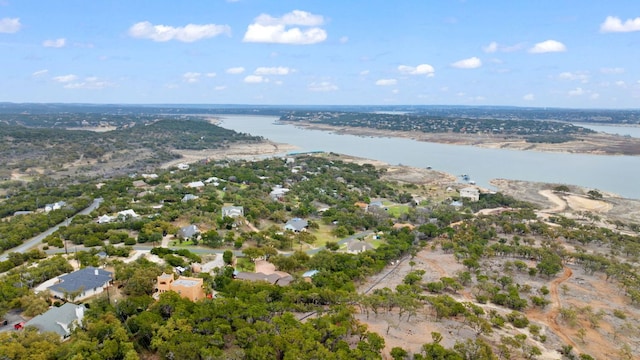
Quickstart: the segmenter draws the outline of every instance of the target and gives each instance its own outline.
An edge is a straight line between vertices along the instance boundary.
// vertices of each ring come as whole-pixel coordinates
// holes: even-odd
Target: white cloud
[[[243,39],[244,42],[273,43],[301,45],[308,44],[313,44],[325,41],[327,37],[326,31],[318,26],[324,24],[324,18],[320,15],[316,15],[305,11],[295,10],[279,18],[275,18],[267,14],[262,14],[255,19],[253,24],[249,25]],[[297,27],[289,27],[294,24]],[[303,25],[305,29],[298,27]]]
[[[482,66],[482,63],[480,59],[476,57],[472,57],[472,58],[465,59],[452,63],[451,66],[462,69],[473,69],[478,68]]]
[[[616,81],[615,84],[616,85],[620,87],[626,87],[626,82],[622,80],[618,80],[620,81]]]
[[[390,86],[398,84],[396,79],[380,79],[376,81],[375,84],[379,86]]]
[[[188,72],[183,74],[183,81],[189,83],[195,83],[199,81],[201,76],[201,73],[195,72]]]
[[[103,89],[107,87],[111,87],[114,85],[112,83],[102,80],[97,77],[87,77],[81,81],[76,81],[78,78],[74,75],[67,75],[63,77],[57,77],[53,79],[59,82],[64,83],[64,88],[69,89]],[[62,79],[55,79],[57,78],[64,78]]]
[[[47,40],[43,41],[42,45],[45,47],[61,48],[65,46],[66,44],[66,39],[64,38],[57,38],[59,39],[51,40]]]
[[[617,67],[619,68],[604,68],[600,69],[600,72],[604,74],[621,74],[625,72],[625,68],[621,68]]]
[[[368,70],[364,70],[359,73],[361,76],[365,76],[370,74],[370,71]]]
[[[308,90],[312,91],[321,92],[325,92],[336,91],[339,89],[338,86],[327,81],[323,81],[318,83],[314,82],[308,85]]]
[[[344,44],[348,43],[349,39],[347,36],[342,36],[339,40],[340,43],[343,44]]]
[[[243,67],[234,67],[226,69],[226,73],[231,74],[240,74],[244,72],[245,70],[245,68]]]
[[[417,75],[426,75],[430,77],[434,76],[435,69],[431,65],[427,64],[422,64],[415,66],[402,65],[398,66],[398,71],[404,74]]]
[[[4,18],[0,19],[0,33],[15,33],[19,31],[21,29],[22,25],[19,18]]]
[[[398,94],[400,92],[399,89],[393,89],[391,92],[394,94]]]
[[[600,27],[600,31],[604,33],[613,32],[629,32],[640,31],[640,16],[633,19],[628,19],[623,23],[621,19],[617,17],[612,16],[608,16],[605,20]]]
[[[585,94],[585,91],[580,87],[577,88],[572,90],[571,89],[568,93],[569,96],[580,96]]]
[[[47,68],[33,72],[32,75],[34,77],[39,77],[47,74],[48,72]]]
[[[579,81],[583,83],[588,83],[590,77],[588,73],[586,72],[563,72],[558,75],[558,79],[564,80],[575,81]]]
[[[259,75],[258,75],[249,75],[244,78],[244,82],[247,83],[262,83],[270,81],[268,80],[269,79]]]
[[[219,91],[225,90],[227,87],[223,85],[219,85],[221,86],[216,86],[214,89],[214,90]]]
[[[594,93],[590,95],[590,98],[593,100],[597,100],[600,96],[600,94],[598,93]]]
[[[287,67],[258,67],[254,72],[254,74],[259,75],[286,75],[292,72],[294,72],[294,70]]]
[[[129,34],[131,37],[143,39],[150,39],[157,42],[164,42],[174,40],[185,42],[192,42],[217,36],[221,34],[225,34],[230,35],[232,29],[227,25],[206,24],[206,25],[189,24],[183,27],[175,27],[164,25],[154,25],[147,21],[137,23],[130,27]]]
[[[214,72],[208,72],[210,73],[206,73],[205,76],[209,78],[212,78],[217,76],[218,75]]]
[[[523,96],[523,100],[528,101],[534,101],[535,99],[535,95],[531,93],[530,93],[528,94],[527,94]]]
[[[555,40],[545,40],[547,41],[540,42],[536,44],[531,48],[529,50],[530,53],[540,53],[561,52],[566,52],[566,46],[562,43]]]
[[[67,74],[69,75],[64,75],[53,77],[53,80],[57,82],[64,83],[69,83],[74,81],[77,80],[77,76],[73,74]]]
[[[492,42],[488,45],[482,48],[485,53],[493,53],[497,52],[498,48],[498,43],[494,41],[495,42]]]
[[[482,47],[482,50],[486,53],[506,52],[505,53],[518,51],[522,49],[524,45],[520,44],[512,45],[511,46],[501,45],[494,41],[489,44],[489,45]]]

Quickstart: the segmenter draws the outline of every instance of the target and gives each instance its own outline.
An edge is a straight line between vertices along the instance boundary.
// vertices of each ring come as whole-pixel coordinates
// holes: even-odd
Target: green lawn
[[[410,207],[407,205],[401,205],[398,204],[394,205],[388,205],[388,209],[387,213],[391,216],[396,218],[403,214],[405,214],[409,212]]]
[[[242,257],[240,257],[236,259],[236,269],[239,271],[250,272],[254,272],[255,270],[255,263],[250,260],[250,259]]]

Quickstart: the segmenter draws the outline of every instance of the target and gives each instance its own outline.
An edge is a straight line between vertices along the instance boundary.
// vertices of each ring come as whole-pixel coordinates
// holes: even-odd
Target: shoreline
[[[304,129],[326,131],[338,134],[346,134],[358,136],[401,138],[418,141],[452,145],[462,145],[493,149],[500,149],[524,151],[531,151],[593,155],[604,155],[613,156],[617,155],[640,156],[640,138],[631,138],[611,134],[597,133],[586,136],[580,136],[575,140],[562,143],[530,143],[523,139],[510,139],[504,136],[479,134],[443,133],[432,133],[384,130],[369,128],[342,126],[336,126],[299,121],[280,121],[284,124],[291,125]]]

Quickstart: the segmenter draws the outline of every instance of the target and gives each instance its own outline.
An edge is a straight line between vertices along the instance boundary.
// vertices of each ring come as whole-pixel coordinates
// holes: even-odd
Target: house
[[[313,270],[309,270],[302,274],[302,278],[303,278],[305,282],[311,282],[313,277],[319,273],[319,270],[315,270],[315,269]]]
[[[190,188],[200,188],[205,186],[204,182],[200,181],[197,181],[189,183],[186,186]]]
[[[450,204],[450,206],[452,206],[456,208],[461,208],[463,205],[464,204],[460,201],[452,201]]]
[[[289,190],[290,189],[284,188],[280,185],[275,185],[277,186],[273,187],[271,192],[270,193],[270,197],[274,200],[282,200],[286,194]]]
[[[124,210],[117,213],[118,215],[118,219],[136,218],[140,216],[131,209],[126,209],[128,210]]]
[[[52,294],[59,298],[67,300],[81,300],[102,293],[112,280],[112,272],[92,267],[88,267],[59,277],[57,283],[48,287]]]
[[[364,241],[363,241],[356,239],[352,239],[351,241],[347,242],[347,247],[346,249],[347,253],[356,254],[358,254],[368,250],[372,250],[374,249],[372,245]]]
[[[105,214],[105,215],[100,216],[97,221],[98,224],[111,223],[109,222],[113,221],[113,217],[110,216]]]
[[[368,204],[364,202],[360,201],[356,202],[353,204],[361,209],[366,211],[368,206]]]
[[[180,228],[178,231],[177,234],[178,238],[189,239],[197,235],[201,232],[200,231],[196,225],[191,225]]]
[[[152,174],[141,174],[142,177],[146,179],[157,179],[158,177],[158,175],[154,173],[150,173]]]
[[[189,165],[185,163],[181,163],[177,165],[177,168],[180,170],[187,170],[189,169]]]
[[[398,230],[404,228],[408,228],[409,230],[413,230],[415,229],[415,225],[408,223],[396,223],[393,225],[393,229],[397,229]]]
[[[289,273],[277,271],[271,274],[267,274],[260,272],[234,272],[234,278],[239,280],[254,281],[265,281],[273,285],[285,286],[290,284],[293,280],[293,278]]]
[[[479,200],[479,194],[480,194],[478,189],[473,187],[467,187],[460,190],[460,198],[466,198],[474,202]]]
[[[82,305],[78,305],[71,303],[66,303],[59,307],[54,307],[44,313],[33,318],[24,324],[25,327],[32,326],[36,328],[41,332],[55,332],[63,339],[69,337],[75,328],[82,325],[82,321],[84,317],[84,313],[85,307]]]
[[[368,211],[385,210],[385,211],[389,209],[388,208],[384,206],[382,200],[374,200],[376,201],[371,201],[368,205],[366,210]]]
[[[290,230],[294,232],[298,232],[306,230],[308,226],[308,221],[300,218],[294,218],[286,222],[284,229],[285,230]]]
[[[224,206],[222,209],[222,216],[225,217],[230,217],[234,218],[240,216],[244,216],[244,210],[242,206]]]
[[[59,202],[52,203],[50,204],[46,204],[44,210],[45,212],[49,212],[54,210],[58,210],[65,206],[67,202],[63,201],[59,201]]]
[[[205,298],[205,295],[203,285],[203,279],[199,278],[179,276],[178,279],[174,279],[174,275],[164,273],[157,277],[157,283],[158,293],[161,294],[168,291],[173,291],[179,294],[181,297],[186,298],[192,301],[197,301]]]
[[[200,198],[198,196],[191,194],[187,194],[182,198],[181,202],[185,203],[186,202]]]

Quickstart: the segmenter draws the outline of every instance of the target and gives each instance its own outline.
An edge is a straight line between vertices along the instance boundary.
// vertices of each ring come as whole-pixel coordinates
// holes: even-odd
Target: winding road
[[[0,261],[4,261],[8,259],[8,254],[14,252],[23,253],[36,246],[41,243],[43,239],[52,234],[59,229],[59,227],[68,225],[73,218],[78,215],[87,215],[99,207],[103,200],[102,198],[97,198],[93,200],[91,205],[77,213],[73,217],[69,218],[62,222],[52,227],[40,234],[26,241],[22,244],[14,248],[10,249],[6,251],[0,255]]]

